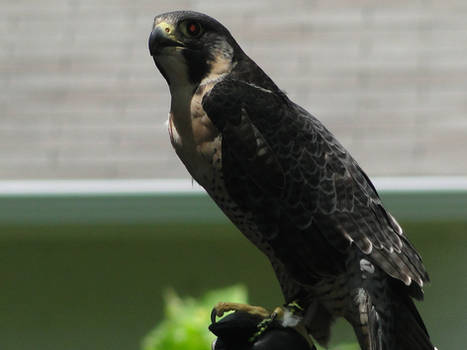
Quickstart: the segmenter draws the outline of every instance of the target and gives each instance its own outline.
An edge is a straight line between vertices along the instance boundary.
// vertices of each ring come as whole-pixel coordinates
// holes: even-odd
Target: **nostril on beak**
[[[163,48],[172,46],[176,47],[177,46],[183,46],[183,44],[171,38],[172,37],[170,28],[167,27],[164,29],[160,27],[155,27],[150,34],[148,43],[149,49],[151,56],[157,55]]]

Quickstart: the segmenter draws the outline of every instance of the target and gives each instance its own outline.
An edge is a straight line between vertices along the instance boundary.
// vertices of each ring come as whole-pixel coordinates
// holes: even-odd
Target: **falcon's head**
[[[214,77],[230,72],[240,56],[244,55],[242,51],[229,32],[222,24],[210,17],[200,13],[188,11],[176,11],[155,16],[153,28],[149,38],[149,50],[158,68],[171,88],[178,85],[186,85],[197,86],[204,79],[212,75]]]

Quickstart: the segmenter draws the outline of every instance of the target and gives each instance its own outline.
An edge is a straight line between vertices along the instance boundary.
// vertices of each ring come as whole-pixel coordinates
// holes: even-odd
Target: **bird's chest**
[[[177,154],[191,175],[208,193],[222,210],[243,233],[256,245],[262,250],[266,251],[265,243],[254,222],[253,214],[245,210],[234,201],[227,190],[222,167],[222,135],[212,123],[202,107],[201,103],[203,94],[195,93],[188,104],[181,102],[177,103],[172,95],[172,107],[169,116],[168,130],[171,142]]]
[[[202,98],[204,94],[200,91],[192,95],[180,93],[172,95],[172,101],[171,110],[169,117],[168,129],[172,146],[173,146],[178,156],[184,164],[191,175],[197,182],[209,191],[218,182],[221,175],[222,149],[221,150],[222,136],[206,114],[202,107]]]

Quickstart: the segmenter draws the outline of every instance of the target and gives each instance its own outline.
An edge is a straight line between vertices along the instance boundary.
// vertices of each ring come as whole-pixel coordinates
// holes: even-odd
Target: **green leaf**
[[[165,309],[164,311],[165,319],[161,322],[147,335],[143,341],[143,350],[206,350],[210,349],[210,345],[214,339],[214,335],[209,332],[208,327],[210,323],[210,314],[213,307],[220,301],[229,301],[243,303],[247,303],[247,295],[246,288],[240,284],[227,288],[211,291],[207,293],[202,297],[197,299],[191,297],[181,298],[172,290],[167,291],[164,296],[165,304]]]

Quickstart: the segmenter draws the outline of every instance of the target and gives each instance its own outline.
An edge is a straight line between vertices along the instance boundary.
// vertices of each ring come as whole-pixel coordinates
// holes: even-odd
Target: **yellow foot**
[[[211,315],[211,320],[214,324],[216,317],[222,317],[225,312],[232,311],[239,311],[244,312],[261,317],[262,318],[267,318],[271,316],[270,312],[264,308],[259,306],[254,306],[246,304],[229,302],[219,302],[213,309]]]
[[[251,336],[250,342],[254,343],[271,325],[273,322],[277,322],[283,327],[289,327],[293,328],[303,336],[308,342],[311,350],[316,350],[312,340],[302,322],[304,310],[297,302],[293,302],[280,307],[276,307],[272,313],[263,307],[239,303],[227,302],[219,302],[213,309],[211,315],[211,320],[213,324],[216,323],[216,317],[222,317],[226,312],[233,311],[238,311],[247,313],[258,317],[262,319],[257,325],[258,331]]]
[[[258,316],[264,319],[271,318],[279,320],[283,319],[286,309],[292,314],[298,315],[302,313],[303,309],[299,306],[297,302],[293,302],[282,306],[276,307],[272,313],[266,309],[262,307],[258,306],[253,306],[248,304],[229,302],[219,302],[213,309],[211,315],[211,319],[214,323],[216,317],[222,317],[225,312],[234,311],[239,311],[248,313],[252,315]]]

